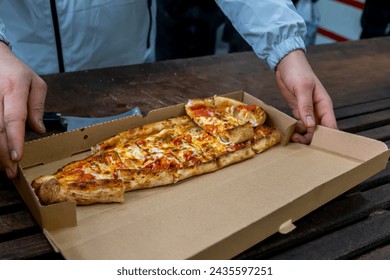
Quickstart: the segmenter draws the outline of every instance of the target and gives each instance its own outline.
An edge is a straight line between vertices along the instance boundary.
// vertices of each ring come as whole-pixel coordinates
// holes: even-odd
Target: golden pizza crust
[[[213,172],[219,169],[216,159],[211,161],[203,163],[193,166],[176,170],[174,174],[175,180],[175,182],[177,182],[191,177],[208,173]]]
[[[149,188],[171,184],[175,182],[173,174],[167,170],[160,170],[154,171],[145,169],[141,170],[121,169],[118,172],[118,178],[122,180],[125,188],[125,192],[129,191],[142,189]]]
[[[254,136],[254,131],[252,126],[248,123],[241,126],[238,126],[234,128],[227,130],[220,134],[220,137],[221,141],[227,144],[232,144],[230,143],[236,144],[244,142],[250,139]]]
[[[35,190],[42,204],[50,204],[68,201],[75,201],[79,205],[88,205],[96,203],[110,203],[115,202],[124,203],[124,187],[122,182],[118,180],[100,180],[93,182],[83,182],[68,184],[64,182],[61,182],[53,176],[44,176],[39,179],[40,183],[39,187],[35,182]]]
[[[250,158],[254,157],[255,153],[254,152],[251,148],[251,146],[246,146],[248,147],[243,148],[220,157],[217,160],[219,170],[220,169],[232,164],[240,162]]]

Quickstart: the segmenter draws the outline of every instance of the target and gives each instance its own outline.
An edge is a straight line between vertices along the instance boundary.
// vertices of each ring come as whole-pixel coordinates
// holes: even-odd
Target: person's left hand
[[[17,175],[17,163],[22,159],[23,153],[25,130],[25,124],[27,120],[33,130],[40,133],[45,133],[45,128],[42,119],[47,88],[46,83],[24,63],[16,57],[5,43],[0,42],[0,140],[0,171],[4,171],[9,178],[15,178]]]
[[[293,115],[297,119],[297,123],[295,131],[291,138],[292,141],[306,144],[310,144],[314,131],[315,125],[318,124],[332,128],[337,129],[337,125],[331,98],[313,71],[309,64],[303,51],[297,50],[291,52],[281,60],[276,69],[276,79],[282,95],[287,102],[292,111]]]

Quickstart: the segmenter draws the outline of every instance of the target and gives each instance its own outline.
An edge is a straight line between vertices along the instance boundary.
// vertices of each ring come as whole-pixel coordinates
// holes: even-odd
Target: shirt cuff
[[[0,41],[4,42],[6,44],[11,48],[11,46],[10,42],[6,36],[5,34],[0,31]]]
[[[271,69],[273,71],[274,71],[281,60],[292,51],[300,49],[306,52],[306,48],[303,40],[300,36],[296,36],[284,40],[279,44],[275,46],[269,55],[266,59],[266,61]]]

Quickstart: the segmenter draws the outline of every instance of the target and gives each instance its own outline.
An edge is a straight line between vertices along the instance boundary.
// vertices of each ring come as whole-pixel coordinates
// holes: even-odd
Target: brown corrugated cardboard
[[[128,128],[184,114],[183,104],[154,111],[145,118],[135,116],[32,142],[26,144],[24,160],[21,164],[21,175],[15,183],[34,216],[42,227],[49,240],[67,259],[224,259],[232,257],[276,232],[287,232],[295,227],[292,223],[369,177],[385,168],[389,155],[388,147],[382,142],[319,126],[316,130],[311,146],[287,142],[296,123],[293,119],[244,92],[237,92],[229,95],[244,102],[264,106],[273,123],[283,132],[283,143],[241,163],[229,166],[216,172],[194,177],[170,186],[126,193],[126,202],[122,204],[112,204],[77,207],[72,203],[61,203],[48,206],[41,206],[30,186],[31,180],[42,174],[51,173],[67,162],[86,156],[93,144]]]

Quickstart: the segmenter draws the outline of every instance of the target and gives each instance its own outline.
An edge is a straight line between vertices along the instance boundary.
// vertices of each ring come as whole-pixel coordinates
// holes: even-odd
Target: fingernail
[[[40,129],[42,132],[43,133],[47,132],[46,131],[45,125],[44,124],[42,120],[39,120],[38,124]]]
[[[306,119],[307,126],[310,127],[314,127],[315,125],[315,124],[314,120],[312,116],[308,116]]]
[[[13,161],[17,161],[18,155],[16,151],[15,150],[11,150],[10,154],[11,152],[11,158]]]

